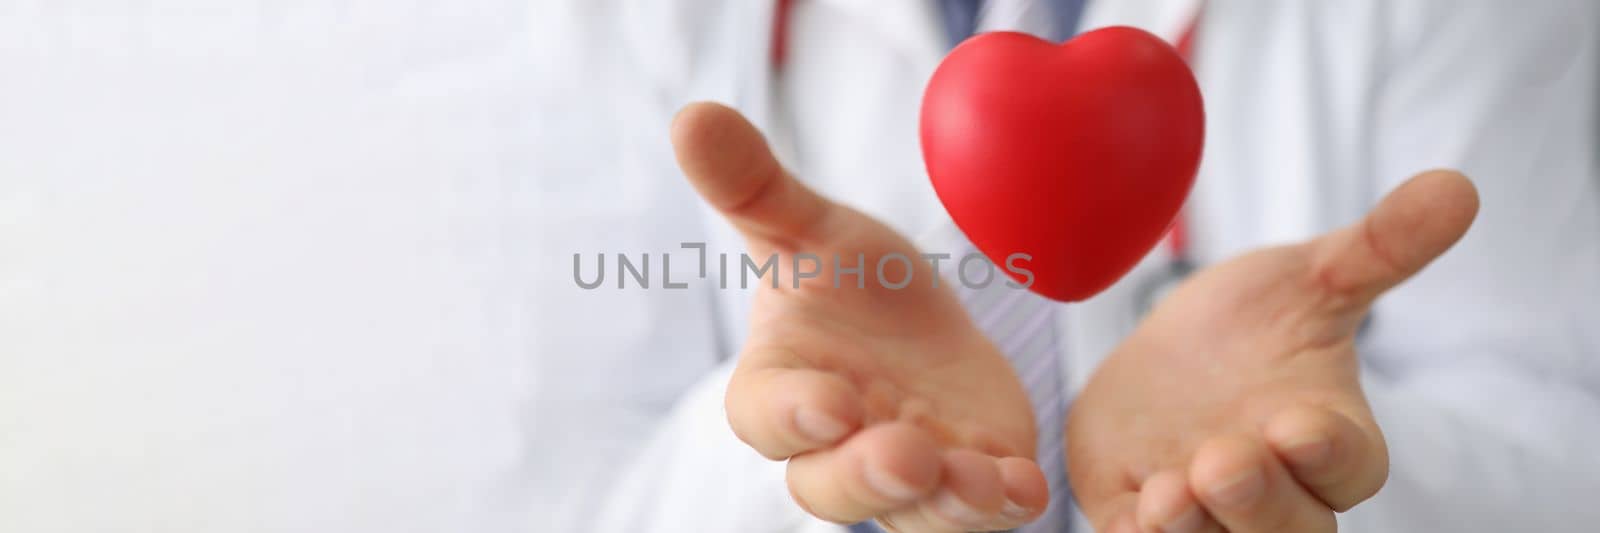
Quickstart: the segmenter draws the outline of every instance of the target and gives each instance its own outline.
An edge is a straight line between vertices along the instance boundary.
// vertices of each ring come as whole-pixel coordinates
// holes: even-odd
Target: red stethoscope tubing
[[[1189,259],[1189,237],[1186,206],[1176,216],[1169,230],[1166,242],[1169,254],[1169,260],[1174,263],[1187,263]],[[1175,42],[1174,46],[1181,57],[1192,66],[1193,58],[1194,37],[1199,25],[1204,5],[1197,8],[1195,13]]]
[[[780,71],[786,62],[787,56],[788,31],[790,26],[789,19],[793,0],[777,0],[773,19],[772,38],[770,45],[770,61],[775,71]]]

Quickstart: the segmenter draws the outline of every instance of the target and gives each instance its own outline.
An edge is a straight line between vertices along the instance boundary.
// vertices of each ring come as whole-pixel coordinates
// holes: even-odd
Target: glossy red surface
[[[1134,28],[1113,27],[1087,32],[1060,46],[1022,33],[981,33],[958,46],[936,69],[923,98],[920,133],[924,160],[938,196],[958,226],[998,266],[1014,253],[1031,254],[1032,260],[1015,263],[1036,274],[1033,291],[1059,301],[1081,301],[1105,289],[1130,270],[1159,241],[1185,201],[1200,161],[1204,134],[1204,116],[1201,96],[1193,75],[1178,52],[1156,36]]]

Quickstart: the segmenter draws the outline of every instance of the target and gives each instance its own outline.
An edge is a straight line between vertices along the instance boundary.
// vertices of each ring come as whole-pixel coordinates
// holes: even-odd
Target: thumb
[[[779,164],[761,133],[737,111],[716,103],[701,102],[688,105],[678,112],[672,123],[671,136],[678,164],[698,193],[749,238],[761,238],[779,243],[796,243],[815,240],[825,220],[837,211],[835,204],[815,193],[791,177]]]
[[[1312,242],[1312,264],[1319,281],[1329,290],[1359,302],[1368,302],[1412,276],[1455,244],[1468,230],[1478,211],[1479,201],[1476,189],[1466,177],[1453,170],[1431,170],[1415,176],[1391,192],[1358,223],[1328,234]]]

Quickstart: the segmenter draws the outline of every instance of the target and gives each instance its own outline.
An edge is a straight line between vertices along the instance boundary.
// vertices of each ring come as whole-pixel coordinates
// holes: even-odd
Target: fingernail
[[[984,524],[987,520],[987,516],[962,500],[952,491],[948,489],[943,489],[935,497],[933,504],[934,510],[945,519],[953,524],[963,526]]]
[[[839,439],[849,430],[848,426],[835,418],[815,409],[801,408],[795,412],[795,423],[800,432],[806,437],[815,441],[830,443]]]
[[[1027,518],[1030,514],[1029,510],[1007,498],[1002,508],[1001,514],[1004,519],[1010,522],[1020,521]]]
[[[1265,486],[1264,478],[1258,468],[1252,468],[1248,471],[1222,484],[1209,492],[1212,500],[1219,504],[1227,506],[1243,506],[1255,500],[1263,493]]]
[[[1199,506],[1190,505],[1187,510],[1160,528],[1163,533],[1197,533],[1203,525],[1204,515]]]
[[[895,501],[907,502],[915,500],[920,495],[917,489],[883,468],[869,464],[862,470],[867,484],[871,489],[888,498]]]
[[[1331,444],[1326,439],[1316,439],[1287,446],[1285,452],[1297,465],[1310,466],[1315,466],[1323,464],[1327,461],[1331,451]]]

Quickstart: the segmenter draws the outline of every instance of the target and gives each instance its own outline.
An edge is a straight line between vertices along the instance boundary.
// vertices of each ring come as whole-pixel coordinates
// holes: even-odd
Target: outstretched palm
[[[1069,471],[1081,506],[1103,531],[1198,531],[1221,528],[1238,533],[1335,530],[1333,511],[1347,509],[1376,493],[1386,479],[1388,457],[1384,440],[1361,390],[1354,337],[1373,299],[1417,272],[1464,235],[1477,209],[1477,195],[1468,181],[1452,171],[1423,173],[1392,193],[1361,222],[1304,243],[1258,250],[1204,270],[1164,300],[1127,340],[1104,361],[1076,400],[1068,424]]]
[[[711,103],[688,106],[675,121],[673,135],[680,164],[698,191],[740,229],[757,264],[776,253],[780,272],[797,265],[819,274],[795,284],[793,275],[778,277],[777,288],[763,282],[751,315],[751,330],[725,399],[731,424],[740,438],[768,457],[789,460],[788,484],[797,501],[818,517],[844,522],[875,518],[905,531],[1003,529],[1036,517],[1048,500],[1044,479],[1033,459],[1036,430],[1027,397],[1005,358],[970,321],[950,290],[934,285],[936,274],[903,237],[863,214],[821,198],[788,176],[778,165],[758,132],[734,111]],[[841,272],[835,284],[835,267],[863,267],[860,273]],[[880,258],[884,264],[882,281],[876,273]]]

